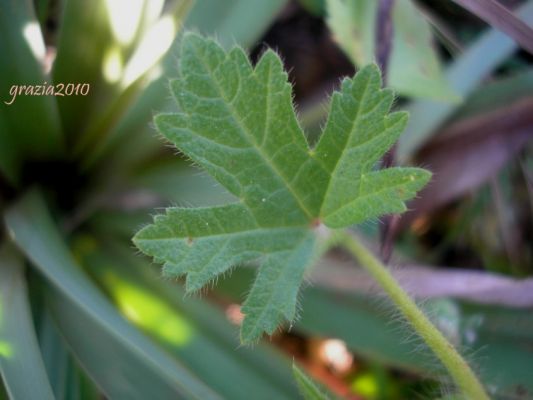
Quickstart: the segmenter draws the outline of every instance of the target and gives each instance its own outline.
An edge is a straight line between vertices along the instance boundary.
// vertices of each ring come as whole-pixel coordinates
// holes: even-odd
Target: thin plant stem
[[[470,400],[486,400],[490,399],[480,382],[468,364],[454,347],[432,323],[399,284],[384,265],[352,234],[347,231],[335,231],[335,235],[337,244],[344,248],[359,261],[360,265],[366,269],[380,285],[389,296],[417,333],[427,344],[443,364],[465,397]]]

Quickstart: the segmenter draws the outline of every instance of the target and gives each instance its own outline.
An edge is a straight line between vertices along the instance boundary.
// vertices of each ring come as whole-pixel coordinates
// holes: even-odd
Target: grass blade
[[[135,388],[134,397],[125,398],[150,398],[152,386],[156,384],[167,389],[166,393],[179,394],[182,398],[215,399],[219,397],[186,369],[162,351],[137,330],[123,319],[92,283],[79,269],[49,215],[43,200],[38,192],[31,192],[9,210],[6,215],[6,223],[13,239],[16,243],[51,284],[52,305],[65,336],[69,339],[71,348],[101,389],[110,396],[131,393],[131,387]],[[120,375],[122,379],[114,380],[102,373],[102,365],[113,366],[112,370]],[[153,384],[147,386],[139,383],[137,372],[142,370],[144,382],[148,380]],[[91,346],[106,346],[107,352],[96,352]],[[94,335],[98,340],[86,340],[87,331]],[[98,354],[98,363],[93,359]]]
[[[86,313],[74,302],[51,286],[46,292],[52,314],[59,328],[69,347],[77,359],[108,398],[144,399],[149,398],[199,398],[201,397],[188,395],[182,390],[178,391],[173,384],[160,376],[160,372],[154,373],[153,366],[146,360],[139,359],[134,352],[124,346],[122,337],[115,335],[110,335],[105,326],[95,324],[90,315]],[[116,372],[118,367],[120,373]]]
[[[109,134],[109,140],[96,156],[95,163],[106,156],[112,160],[112,165],[107,165],[105,175],[113,174],[117,170],[121,170],[133,164],[137,165],[161,150],[161,142],[156,139],[149,125],[154,110],[172,109],[172,103],[168,97],[168,78],[175,77],[176,50],[179,43],[178,38],[162,62],[163,72],[162,76],[150,83],[142,92],[139,97]],[[186,29],[198,31],[215,36],[220,43],[227,46],[237,43],[245,48],[253,46],[256,42],[267,29],[273,20],[287,2],[287,0],[234,0],[223,2],[216,0],[198,0],[194,4],[185,22]],[[133,159],[130,154],[136,154]]]
[[[101,395],[94,384],[90,379],[81,369],[69,353],[65,342],[55,324],[50,311],[47,306],[42,308],[38,325],[39,341],[44,362],[54,394],[57,399],[73,399],[96,400],[101,398]]]
[[[90,83],[90,91],[88,96],[66,96],[57,98],[62,123],[67,141],[73,143],[81,139],[89,123],[109,108],[109,100],[117,91],[115,83],[106,80],[105,68],[106,58],[111,58],[112,50],[119,54],[125,50],[113,35],[109,13],[104,0],[89,1],[69,0],[64,2],[60,24],[57,47],[57,55],[54,63],[53,72],[54,83]],[[137,1],[135,5],[129,5],[129,12],[135,15],[141,5]],[[126,20],[126,28],[131,28]]]
[[[0,250],[0,362],[0,371],[10,397],[14,399],[34,399],[53,400],[54,398],[44,365],[36,337],[29,305],[22,261],[16,256],[14,251],[5,246]]]
[[[8,177],[15,178],[18,174],[15,166],[17,161],[28,157],[36,159],[59,155],[63,149],[62,134],[56,102],[54,96],[40,96],[24,95],[29,93],[28,85],[33,85],[32,94],[36,85],[42,85],[48,80],[42,65],[45,55],[45,48],[40,27],[34,13],[32,0],[22,0],[20,1],[3,1],[0,10],[0,72],[0,90],[2,101],[0,108],[0,142],[3,148],[2,153],[6,150],[3,146],[8,145],[9,159],[0,158],[0,167]],[[13,90],[18,91],[22,85],[26,86],[22,94],[14,96],[9,94]]]
[[[106,150],[108,146],[112,145],[115,128],[120,125],[122,120],[128,112],[130,107],[135,104],[135,100],[159,74],[158,69],[162,61],[175,41],[184,19],[188,12],[193,0],[182,0],[162,14],[144,33],[135,49],[124,65],[123,77],[117,82],[122,91],[116,93],[116,97],[104,111],[101,117],[94,118],[92,122],[88,124],[86,132],[76,148],[84,157],[83,168],[87,169],[93,166]],[[115,12],[119,19],[123,12]]]

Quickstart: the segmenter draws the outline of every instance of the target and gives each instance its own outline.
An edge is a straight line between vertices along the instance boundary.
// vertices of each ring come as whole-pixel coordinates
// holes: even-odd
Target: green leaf
[[[63,337],[76,358],[105,395],[110,398],[122,398],[135,399],[158,398],[217,399],[221,398],[178,361],[170,356],[125,320],[81,270],[71,254],[49,214],[42,198],[38,192],[30,192],[7,211],[5,218],[6,225],[14,242],[44,277],[49,284],[46,298]]]
[[[226,53],[216,42],[188,33],[183,40],[180,58],[180,77],[170,82],[180,113],[159,115],[154,119],[158,130],[184,153],[222,184],[238,201],[226,205],[204,208],[169,208],[165,215],[156,216],[153,224],[142,229],[133,239],[137,247],[163,265],[166,276],[186,276],[186,291],[196,291],[237,264],[256,261],[260,264],[258,275],[243,308],[245,316],[240,336],[244,342],[256,341],[263,331],[271,334],[284,319],[291,321],[295,316],[297,293],[306,267],[310,265],[318,251],[316,229],[322,224],[330,228],[340,228],[388,213],[405,211],[404,201],[412,197],[429,179],[429,172],[414,168],[396,168],[375,172],[374,165],[394,142],[405,125],[407,115],[400,113],[387,115],[392,101],[392,93],[381,88],[379,69],[374,64],[365,68],[353,79],[343,81],[341,92],[333,95],[330,117],[323,135],[315,150],[310,149],[296,118],[292,102],[291,88],[279,57],[272,51],[267,51],[253,68],[243,50],[237,47]]]
[[[101,97],[93,95],[93,93],[104,93],[107,100],[112,94],[110,84],[105,81],[104,72],[106,51],[109,52],[108,48],[116,46],[118,52],[120,48],[114,39],[107,10],[104,1],[85,2],[78,0],[70,0],[63,3],[57,41],[57,54],[54,61],[52,73],[54,83],[62,83],[66,84],[72,82],[90,84],[90,92],[88,96],[60,96],[56,98],[62,125],[65,132],[66,140],[70,143],[81,138],[80,129],[85,128],[91,119],[100,116],[93,111],[96,106],[109,107],[109,100],[103,101]],[[94,99],[98,97],[98,102]]]
[[[439,60],[435,51],[431,44],[432,38],[430,27],[423,17],[410,0],[399,0],[394,3],[392,13],[393,35],[388,74],[391,87],[403,95],[441,100],[457,100],[457,96],[449,87],[441,72]],[[360,67],[371,63],[374,59],[377,45],[376,40],[376,25],[378,9],[378,1],[356,0],[352,1],[342,0],[327,0],[328,24],[334,35],[335,39],[354,64]]]
[[[63,126],[73,146],[70,153],[82,160],[82,167],[86,169],[94,165],[95,161],[108,146],[115,129],[140,92],[157,76],[156,70],[159,63],[173,42],[187,10],[192,5],[192,0],[182,0],[163,7],[164,3],[145,0],[129,3],[101,0],[86,2],[78,0],[69,0],[65,4],[58,43],[58,50],[53,72],[54,82],[90,82],[90,92],[98,95],[80,96],[66,96],[58,99]]]
[[[229,47],[236,43],[246,47],[253,47],[261,37],[268,29],[274,20],[287,4],[288,0],[227,0],[223,2],[216,0],[196,0],[194,5],[186,21],[185,28],[207,35],[215,35],[224,47]]]
[[[0,104],[0,171],[15,184],[18,180],[22,163],[27,159],[40,160],[61,155],[64,149],[63,136],[55,96],[34,96],[27,94],[34,91],[27,86],[42,85],[46,82],[50,83],[50,79],[43,71],[45,56],[45,46],[41,30],[35,15],[33,1],[22,0],[2,2],[0,10],[0,58],[0,95],[2,100]],[[20,95],[16,95],[19,88],[23,88]],[[32,117],[28,118],[29,113]]]
[[[125,111],[125,115],[112,130],[109,134],[109,139],[98,153],[94,157],[92,161],[95,165],[99,162],[107,158],[105,176],[113,176],[118,171],[158,154],[160,150],[160,143],[154,136],[148,123],[153,118],[153,110],[173,109],[173,102],[168,97],[165,89],[169,77],[174,76],[176,60],[175,54],[179,46],[179,36],[160,64],[164,75],[152,81],[140,94],[137,101]],[[220,42],[228,46],[238,43],[245,47],[253,47],[269,28],[278,14],[286,4],[288,0],[229,0],[222,2],[218,0],[196,0],[186,18],[185,28],[211,35],[215,35]],[[192,0],[179,2],[182,6]]]
[[[101,394],[97,390],[93,382],[84,372],[69,353],[65,342],[55,324],[48,308],[42,307],[40,314],[38,327],[39,343],[43,357],[43,361],[56,399],[80,399],[95,400],[101,398]]]
[[[35,333],[29,303],[22,261],[13,250],[7,246],[3,246],[0,250],[0,372],[10,398],[17,399],[55,399],[52,391],[47,375]]]
[[[326,400],[330,398],[321,391],[313,381],[300,369],[293,363],[293,374],[302,395],[305,400]]]

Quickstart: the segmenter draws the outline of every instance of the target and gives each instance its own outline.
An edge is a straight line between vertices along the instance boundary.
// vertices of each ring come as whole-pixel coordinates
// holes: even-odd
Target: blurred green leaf
[[[479,372],[483,380],[494,386],[494,391],[503,397],[516,395],[526,392],[530,397],[533,393],[533,308],[515,309],[505,307],[476,305],[471,303],[459,303],[461,316],[459,327],[460,341],[474,363],[479,365]]]
[[[451,88],[460,95],[465,98],[497,67],[515,51],[518,46],[508,37],[499,31],[492,29],[486,32],[446,69],[446,78]],[[422,144],[426,142],[445,121],[459,108],[460,104],[442,103],[427,100],[415,102],[409,106],[410,120],[405,133],[400,138],[397,149],[397,156],[400,163],[405,163]],[[533,1],[530,0],[518,9],[517,14],[525,23],[533,24]]]
[[[89,145],[91,140],[96,144],[88,149],[83,165],[85,169],[91,167],[102,155],[113,141],[113,137],[115,133],[114,128],[120,124],[121,119],[148,84],[158,78],[161,72],[161,62],[176,39],[178,32],[181,27],[193,0],[175,0],[167,4],[166,11],[159,15],[162,10],[163,2],[159,2],[160,6],[154,18],[158,17],[151,25],[147,27],[140,37],[136,47],[132,50],[132,54],[125,60],[122,74],[117,83],[121,91],[109,109],[106,109],[101,118],[99,118],[88,127],[86,135]],[[115,17],[120,25],[123,12],[122,8],[114,11]],[[155,3],[152,1],[145,0],[145,8]],[[81,150],[84,143],[80,141]],[[129,4],[122,7],[129,8]]]
[[[18,169],[22,161],[28,159],[41,159],[58,156],[63,152],[62,132],[55,98],[51,96],[35,96],[21,94],[14,97],[12,90],[17,90],[16,86],[41,85],[50,80],[44,72],[45,48],[39,23],[36,19],[32,0],[21,0],[19,1],[3,1],[0,10],[0,71],[0,97],[3,101],[0,105],[0,169],[9,178],[16,182],[20,172]],[[4,153],[9,153],[6,157]]]
[[[64,337],[77,358],[104,393],[111,397],[137,398],[144,399],[159,395],[159,398],[172,398],[178,395],[185,398],[211,399],[219,397],[181,365],[166,354],[120,316],[114,308],[80,270],[67,248],[47,211],[44,203],[38,192],[31,192],[10,209],[6,215],[6,223],[15,242],[45,277],[50,284],[49,299],[53,314]],[[121,379],[115,379],[118,373]]]
[[[389,63],[388,76],[389,82],[392,88],[407,96],[431,99],[454,103],[458,102],[460,98],[443,76],[439,59],[433,43],[433,37],[430,25],[411,0],[396,0],[393,11],[393,33],[392,50]]]
[[[388,82],[393,89],[404,95],[450,101],[458,99],[450,88],[442,75],[437,55],[431,44],[432,34],[428,23],[410,0],[396,0],[394,4],[392,14],[393,33],[390,58],[388,70]],[[378,8],[378,1],[354,0],[327,0],[328,15],[327,22],[334,35],[335,39],[354,64],[360,67],[372,63],[375,58],[376,48],[376,28]]]
[[[92,382],[75,362],[71,355],[69,354],[63,339],[57,329],[48,308],[43,307],[40,315],[38,331],[39,333],[39,343],[42,351],[43,359],[52,387],[56,399],[82,400],[98,400],[101,396]]]
[[[326,7],[325,2],[325,0],[299,0],[300,5],[306,9],[306,10],[314,15],[318,16],[322,16],[325,12]]]
[[[57,53],[53,67],[53,75],[54,83],[87,83],[91,86],[87,96],[66,96],[57,98],[63,128],[68,141],[72,143],[80,139],[87,126],[95,116],[97,104],[108,107],[113,94],[111,83],[105,81],[104,61],[107,54],[115,51],[115,57],[119,58],[122,49],[113,37],[108,14],[104,0],[98,0],[89,2],[81,0],[66,0],[63,5],[57,42]],[[120,64],[120,59],[115,62]]]
[[[128,242],[120,243],[110,239],[103,239],[99,242],[90,237],[85,236],[78,239],[75,248],[87,270],[106,291],[127,318],[164,346],[166,350],[177,358],[225,398],[232,399],[247,399],[252,392],[254,399],[288,399],[296,397],[296,389],[291,381],[289,361],[269,345],[260,345],[253,349],[239,346],[237,327],[231,325],[223,313],[200,299],[184,298],[184,292],[178,285],[162,280],[146,259],[133,256]]]
[[[214,35],[221,45],[228,48],[237,43],[245,48],[251,47],[264,31],[269,27],[273,20],[286,4],[288,0],[227,0],[223,2],[219,0],[197,0],[186,21],[186,28],[199,32],[205,35]]]
[[[128,343],[133,335],[122,332],[120,334],[111,332],[109,328],[95,323],[92,317],[76,304],[52,288],[46,294],[53,315],[62,334],[78,360],[107,397],[114,398],[140,399],[155,398],[219,398],[208,390],[200,389],[192,379],[186,377],[189,373],[180,370],[180,376],[177,380],[175,374],[176,367],[172,365],[169,357],[158,349],[154,351],[147,349],[151,353],[140,358]],[[158,366],[154,366],[153,362],[159,362]],[[169,375],[175,375],[171,380]]]
[[[229,202],[234,200],[234,196],[232,195],[214,179],[203,171],[195,167],[192,167],[184,160],[173,157],[171,159],[155,164],[143,169],[138,175],[132,178],[131,183],[134,186],[142,190],[146,190],[159,196],[167,202],[177,203],[185,205],[206,206]]]
[[[200,206],[208,206],[233,201],[234,197],[206,173],[188,165],[184,160],[172,156],[171,158],[149,165],[127,180],[126,190],[92,215],[89,222],[94,229],[102,234],[108,234],[113,233],[129,241],[134,233],[141,227],[151,222],[150,214],[154,206],[161,205]]]
[[[43,307],[40,313],[37,329],[38,333],[39,343],[41,349],[43,361],[56,399],[62,399],[66,397],[67,389],[68,372],[69,364],[69,357],[68,352],[53,323],[49,311]]]
[[[0,375],[0,399],[3,400],[9,400],[8,397],[7,390],[4,385],[1,374]]]
[[[58,54],[54,67],[54,81],[59,82],[75,82],[90,83],[91,89],[89,96],[70,96],[62,97],[59,103],[64,126],[75,145],[72,151],[76,157],[82,156],[84,169],[91,165],[99,154],[107,144],[109,136],[139,92],[154,77],[149,75],[173,42],[191,0],[175,0],[164,10],[164,1],[150,1],[144,0],[126,3],[114,0],[99,0],[91,2],[76,0],[69,0],[66,4],[61,26]]]
[[[28,298],[23,266],[23,262],[12,249],[5,245],[0,250],[0,371],[8,392],[12,399],[55,399],[52,391],[43,362],[34,329]]]
[[[94,230],[96,232],[114,235],[116,238],[131,239],[132,234],[141,227],[151,222],[150,221],[149,210],[144,208],[132,211],[108,210],[101,210],[95,213],[91,218],[89,222],[90,225]]]
[[[309,377],[299,368],[293,363],[293,375],[298,385],[301,394],[305,400],[326,400],[330,398],[327,395],[319,389],[315,382]]]
[[[170,110],[173,106],[168,95],[168,78],[175,76],[176,53],[180,40],[178,36],[162,63],[162,73],[160,77],[152,81],[142,92],[139,97],[109,134],[109,139],[95,155],[91,162],[104,159],[108,161],[99,167],[105,170],[104,176],[115,176],[118,170],[123,170],[133,164],[138,165],[161,150],[161,144],[150,127],[148,122],[152,118],[153,110]],[[216,0],[197,0],[188,15],[186,21],[186,29],[203,32],[216,37],[222,44],[229,46],[237,43],[244,47],[250,47],[255,43],[270,25],[288,0],[279,0],[268,1],[260,0],[227,0],[223,2]]]

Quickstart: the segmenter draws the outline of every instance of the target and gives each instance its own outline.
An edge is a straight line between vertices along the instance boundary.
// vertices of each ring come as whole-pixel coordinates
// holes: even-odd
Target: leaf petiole
[[[345,230],[337,230],[333,232],[336,243],[349,252],[370,274],[376,280],[391,299],[416,332],[432,350],[446,368],[451,376],[466,398],[472,400],[486,400],[490,399],[476,376],[468,364],[454,347],[445,337],[431,322],[395,279],[384,265],[352,234]]]

